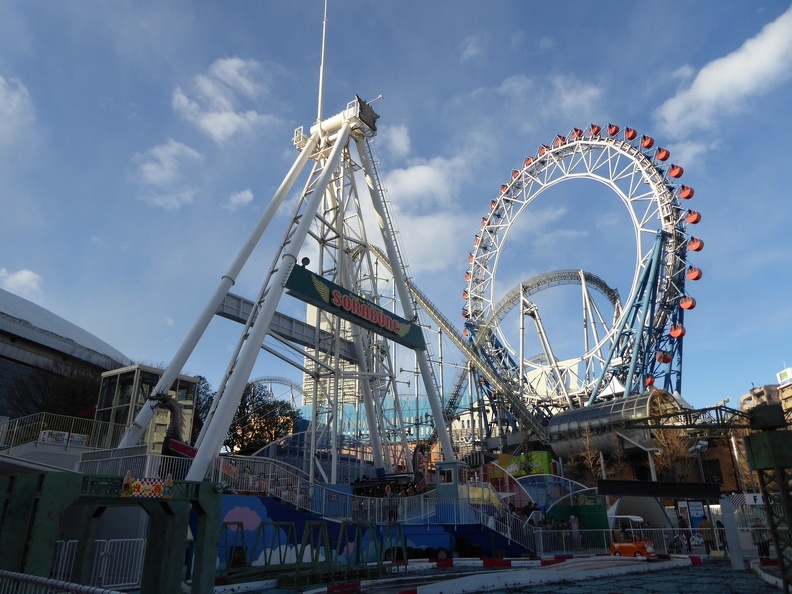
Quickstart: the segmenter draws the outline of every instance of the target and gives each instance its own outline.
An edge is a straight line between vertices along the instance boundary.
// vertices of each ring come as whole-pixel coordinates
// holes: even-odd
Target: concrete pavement
[[[489,566],[477,559],[453,559],[439,564],[428,562],[411,563],[403,573],[388,578],[308,590],[314,594],[337,592],[361,592],[373,594],[459,594],[487,592],[494,594],[517,594],[523,592],[534,594],[684,594],[767,594],[780,592],[780,587],[768,584],[753,570],[735,571],[728,562],[704,560],[698,557],[675,557],[670,559],[652,560],[599,556],[538,561],[518,560]]]

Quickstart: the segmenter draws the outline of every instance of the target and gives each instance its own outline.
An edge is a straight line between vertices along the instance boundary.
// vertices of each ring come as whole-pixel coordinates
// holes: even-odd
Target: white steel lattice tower
[[[349,317],[351,334],[345,339],[341,318],[320,309],[314,324],[314,340],[312,349],[300,349],[296,367],[329,379],[326,390],[315,390],[305,397],[313,399],[311,450],[329,439],[333,460],[329,469],[314,469],[314,456],[310,456],[312,479],[315,470],[334,483],[339,449],[339,416],[345,379],[357,380],[375,470],[383,475],[398,464],[411,465],[392,365],[387,328],[396,342],[409,331],[420,337],[407,346],[415,349],[423,383],[435,419],[444,418],[420,326],[413,323],[418,316],[408,289],[406,274],[369,142],[376,133],[377,115],[368,103],[356,96],[342,112],[313,126],[308,137],[300,127],[293,136],[299,155],[252,234],[226,274],[164,374],[160,384],[168,385],[185,363],[211,319],[277,211],[308,164],[312,164],[290,222],[251,309],[197,445],[198,451],[186,479],[202,480],[221,447],[266,336],[273,336],[272,324],[279,301],[295,269],[311,281],[327,303],[331,286],[346,292],[353,301],[364,300],[366,314]],[[367,237],[359,185],[365,185],[370,202],[393,276],[393,284],[401,309],[402,322],[392,318],[381,303],[375,261]],[[120,446],[134,445],[153,414],[153,405],[144,407],[128,431]],[[438,423],[438,436],[445,459],[453,459],[453,450],[444,424]],[[351,373],[345,361],[355,361],[356,372]],[[313,358],[311,370],[306,368],[303,357]]]

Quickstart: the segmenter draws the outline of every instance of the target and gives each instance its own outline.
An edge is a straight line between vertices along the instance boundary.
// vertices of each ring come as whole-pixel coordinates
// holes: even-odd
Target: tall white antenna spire
[[[317,123],[322,122],[323,100],[324,76],[324,64],[326,40],[327,18],[327,12],[328,0],[324,0],[324,14],[322,32],[322,40],[321,53],[320,66],[319,81],[318,100]]]

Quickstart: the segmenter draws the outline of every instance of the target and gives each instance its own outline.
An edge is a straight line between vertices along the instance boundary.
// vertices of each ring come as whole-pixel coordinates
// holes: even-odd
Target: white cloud
[[[167,186],[172,184],[180,178],[180,163],[186,160],[199,160],[203,158],[197,151],[170,138],[166,144],[150,149],[146,154],[142,155],[143,161],[139,168],[140,179],[144,184],[158,186]]]
[[[485,47],[485,43],[481,36],[475,35],[470,35],[465,38],[462,44],[460,52],[460,61],[465,62],[473,59],[481,55],[484,51]]]
[[[494,93],[504,103],[503,109],[509,107],[523,114],[526,109],[544,119],[562,119],[566,121],[578,121],[583,117],[593,117],[604,94],[602,87],[597,86],[576,77],[568,75],[549,75],[542,79],[532,78],[522,73],[505,78],[496,89],[484,88],[475,90],[472,96],[487,99]]]
[[[172,139],[168,139],[166,143],[153,148],[142,154],[136,154],[132,160],[138,163],[135,173],[135,180],[141,187],[141,199],[151,204],[170,210],[174,210],[193,201],[196,190],[189,183],[184,169],[203,161],[203,156],[193,149]]]
[[[570,229],[556,229],[558,230],[546,231],[533,235],[535,245],[543,248],[554,247],[561,245],[570,245],[576,240],[588,237],[589,233],[585,231]]]
[[[665,102],[658,108],[655,115],[666,133],[677,138],[685,137],[695,131],[712,128],[725,116],[733,115],[744,109],[752,96],[763,94],[792,77],[792,6],[774,22],[765,26],[759,34],[748,40],[737,50],[704,66],[691,82],[690,86]]]
[[[718,145],[718,142],[706,143],[701,142],[698,140],[688,140],[680,142],[673,143],[668,146],[675,162],[680,163],[684,163],[686,168],[695,164],[709,151]]]
[[[456,215],[449,213],[433,213],[425,215],[412,215],[396,211],[395,218],[399,221],[398,226],[402,246],[405,251],[403,255],[408,263],[413,274],[448,270],[449,265],[461,264],[465,261],[459,254],[465,255],[467,245],[472,245],[473,233],[460,233],[460,229],[467,229],[470,225],[470,217],[465,214]]]
[[[279,123],[278,117],[259,113],[253,109],[244,109],[239,105],[244,100],[254,100],[267,91],[262,82],[258,63],[252,60],[244,60],[235,57],[218,60],[209,67],[207,73],[195,76],[192,82],[192,97],[179,86],[173,91],[172,106],[175,112],[220,144],[239,134],[250,133],[257,127]]]
[[[246,189],[235,193],[228,197],[223,207],[226,209],[234,211],[249,204],[253,201],[254,195],[250,189]]]
[[[512,228],[510,232],[510,236],[515,242],[530,241],[543,235],[551,224],[555,223],[563,219],[568,213],[568,208],[562,205],[551,205],[553,206],[540,207],[536,206],[526,209],[521,216],[516,219],[512,224]]]
[[[27,298],[33,298],[39,296],[41,292],[42,277],[38,274],[30,270],[22,269],[15,272],[10,272],[5,268],[0,268],[0,287],[19,296]]]
[[[0,75],[0,143],[9,145],[17,139],[26,126],[34,122],[35,118],[35,112],[32,100],[26,86],[16,79],[6,79]]]
[[[598,229],[607,229],[618,228],[621,224],[621,217],[615,212],[605,212],[597,217],[594,222],[595,227]]]
[[[151,191],[141,194],[141,199],[148,203],[162,208],[166,210],[177,210],[183,206],[192,203],[195,198],[195,190],[190,188],[183,189],[170,192],[161,192]]]
[[[397,125],[395,126],[382,126],[378,133],[378,145],[381,145],[386,153],[393,159],[403,159],[409,155],[411,148],[410,134],[406,125]]]
[[[589,111],[591,106],[598,102],[603,95],[602,88],[583,82],[579,79],[569,76],[555,75],[550,77],[552,93],[552,100],[556,102],[559,114],[573,119],[579,116],[580,112]]]
[[[456,192],[459,178],[458,171],[464,171],[464,157],[458,157],[451,159],[438,157],[425,162],[421,162],[406,168],[391,170],[386,177],[386,186],[393,201],[402,209],[419,206],[421,210],[430,211],[437,206],[448,205]]]
[[[503,80],[497,89],[497,93],[503,96],[512,97],[521,97],[527,92],[532,90],[535,86],[534,81],[529,77],[523,74],[514,75]]]
[[[260,89],[260,85],[253,80],[259,70],[258,64],[252,60],[244,60],[236,58],[218,60],[209,67],[209,77],[203,78],[212,78],[224,84],[229,89],[250,98],[256,97],[259,93]]]
[[[547,36],[543,36],[537,41],[537,46],[540,51],[545,52],[553,49],[556,47],[556,43],[554,39]]]
[[[676,69],[672,74],[672,78],[677,80],[681,82],[687,82],[693,79],[696,73],[694,68],[688,64],[686,64]]]

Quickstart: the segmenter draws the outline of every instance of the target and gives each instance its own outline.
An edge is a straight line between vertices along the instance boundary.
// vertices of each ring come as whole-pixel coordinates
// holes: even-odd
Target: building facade
[[[753,387],[748,393],[740,397],[740,410],[745,412],[756,406],[764,404],[777,404],[781,402],[779,394],[779,388],[778,384],[769,384],[757,387]]]
[[[84,329],[31,302],[5,290],[0,289],[0,416],[12,418],[33,413],[25,400],[55,379],[77,375],[84,375],[98,380],[104,371],[132,364],[131,359]]]

